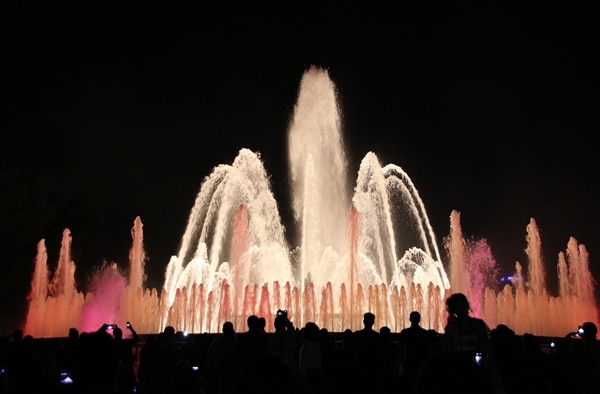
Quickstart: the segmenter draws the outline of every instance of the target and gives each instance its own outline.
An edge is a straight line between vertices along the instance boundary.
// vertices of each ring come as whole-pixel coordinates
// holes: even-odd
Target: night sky
[[[139,215],[143,222],[149,287],[161,287],[168,258],[176,253],[201,182],[217,164],[231,164],[241,147],[260,152],[285,224],[290,222],[286,134],[303,72],[313,64],[327,69],[338,90],[343,130],[353,185],[361,159],[369,150],[376,153],[382,164],[396,163],[409,174],[420,193],[439,241],[448,234],[450,211],[459,210],[464,234],[487,239],[503,273],[510,274],[517,260],[525,264],[526,226],[533,217],[540,227],[548,281],[555,281],[557,256],[572,236],[587,246],[594,278],[600,278],[600,240],[595,223],[599,223],[598,130],[598,25],[581,10],[551,8],[513,10],[506,8],[386,8],[298,4],[279,7],[232,8],[232,3],[224,7],[95,9],[54,8],[7,12],[2,17],[2,141],[0,145],[0,249],[2,331],[14,329],[24,316],[37,240],[46,239],[51,269],[56,265],[63,228],[71,229],[78,284],[83,290],[93,268],[107,259],[127,268],[133,221]]]

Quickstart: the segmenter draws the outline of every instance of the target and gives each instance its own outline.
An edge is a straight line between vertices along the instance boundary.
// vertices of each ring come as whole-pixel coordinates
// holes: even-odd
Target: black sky
[[[460,210],[464,234],[487,239],[501,268],[510,272],[516,261],[525,262],[525,228],[533,216],[540,227],[549,280],[554,279],[558,251],[564,250],[571,235],[588,247],[593,275],[600,279],[598,220],[598,90],[598,28],[584,10],[548,7],[513,10],[506,8],[387,8],[297,4],[280,8],[216,6],[198,8],[136,7],[128,9],[51,8],[3,14],[2,77],[4,102],[2,118],[0,228],[4,277],[3,314],[19,315],[28,289],[37,239],[46,239],[51,265],[56,263],[62,230],[69,227],[73,236],[73,258],[81,287],[92,269],[106,259],[126,267],[134,217],[143,218],[149,287],[160,287],[169,257],[177,252],[189,212],[204,177],[218,164],[232,162],[241,147],[259,151],[269,174],[284,222],[290,219],[287,184],[286,134],[303,72],[313,64],[327,69],[338,90],[351,177],[355,178],[361,158],[373,150],[383,163],[395,163],[408,172],[419,191],[439,241],[448,234],[450,211]]]

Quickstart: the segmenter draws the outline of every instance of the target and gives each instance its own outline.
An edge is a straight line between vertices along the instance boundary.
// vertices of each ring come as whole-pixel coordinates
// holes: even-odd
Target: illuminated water
[[[598,321],[587,251],[572,238],[565,252],[560,253],[558,265],[560,296],[550,296],[545,288],[540,236],[533,218],[527,227],[528,273],[517,263],[515,271],[522,280],[499,291],[489,285],[496,277],[496,263],[485,240],[466,242],[460,228],[459,212],[450,213],[450,234],[443,240],[449,259],[444,265],[422,200],[410,177],[396,164],[381,165],[375,153],[366,152],[354,181],[348,173],[334,85],[325,71],[312,67],[302,78],[294,115],[288,133],[289,168],[295,223],[301,238],[290,247],[266,171],[258,154],[242,148],[231,165],[218,165],[204,180],[192,208],[179,252],[168,261],[162,293],[144,287],[143,231],[140,218],[135,218],[127,279],[115,265],[100,269],[93,289],[85,295],[78,291],[74,279],[75,264],[70,259],[71,235],[65,229],[57,269],[50,279],[44,242],[39,243],[25,332],[37,336],[63,336],[72,325],[84,331],[97,329],[105,321],[123,325],[129,319],[141,333],[159,332],[166,324],[188,332],[218,332],[225,320],[233,321],[237,331],[245,330],[245,318],[251,313],[266,317],[271,329],[274,311],[285,308],[298,327],[311,320],[332,331],[360,328],[364,311],[375,312],[378,326],[388,325],[395,332],[407,326],[410,311],[421,310],[423,326],[442,331],[445,323],[444,300],[452,290],[468,294],[475,315],[483,317],[492,327],[503,322],[519,333],[532,332],[541,335],[563,335],[584,321]]]

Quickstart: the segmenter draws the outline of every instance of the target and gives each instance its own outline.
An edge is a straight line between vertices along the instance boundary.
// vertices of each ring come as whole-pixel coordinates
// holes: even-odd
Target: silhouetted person
[[[500,324],[490,332],[490,338],[497,362],[498,370],[502,380],[503,386],[508,393],[514,393],[521,392],[530,393],[530,391],[523,389],[531,382],[527,372],[531,368],[536,366],[528,365],[528,361],[524,361],[523,346],[524,341],[517,337],[514,331],[504,324]]]
[[[522,393],[533,394],[543,394],[547,393],[547,389],[551,376],[549,372],[551,367],[550,356],[543,351],[535,336],[530,333],[523,333],[522,338],[521,354],[514,352],[512,362],[520,367],[520,371],[514,371],[518,378],[518,387]],[[515,389],[509,384],[505,384],[507,391]],[[502,376],[506,376],[507,380],[510,379],[509,373]],[[498,360],[498,352],[496,352],[496,357]]]
[[[144,346],[140,349],[139,356],[139,363],[137,375],[141,392],[149,394],[160,393],[159,381],[160,382],[160,359],[159,339],[162,334],[155,334],[147,337]]]
[[[327,377],[331,375],[333,368],[334,357],[335,351],[335,345],[328,330],[325,328],[320,328],[319,333],[319,338],[321,346],[322,360],[322,367],[323,375]]]
[[[233,324],[232,322],[228,321],[222,324],[222,334],[214,338],[208,347],[206,363],[210,384],[224,393],[231,383],[235,375],[235,359],[237,343],[237,339]]]
[[[88,333],[81,333],[79,341],[79,359],[77,373],[74,379],[78,391],[84,393],[114,393],[116,388],[117,369],[118,363],[118,351],[116,342],[113,336],[109,333],[110,327],[105,324],[96,331]]]
[[[356,353],[354,337],[354,332],[347,327],[342,334],[342,339],[340,344],[338,344],[335,355],[333,378],[340,392],[348,393],[353,392],[356,388],[357,372]]]
[[[265,318],[261,316],[261,317],[258,318],[258,327],[260,331],[265,332],[266,332],[266,329],[267,323]]]
[[[354,332],[354,338],[356,349],[356,356],[358,372],[358,377],[363,390],[367,390],[375,381],[381,366],[380,339],[380,334],[373,329],[375,322],[375,314],[368,312],[363,315],[363,329]]]
[[[165,391],[168,390],[172,383],[178,363],[184,358],[182,352],[177,343],[175,329],[171,326],[166,326],[163,330],[158,339],[158,353],[157,357],[158,365],[158,386],[161,391]]]
[[[61,341],[61,357],[58,366],[59,370],[54,373],[55,376],[51,376],[54,381],[54,386],[58,385],[72,392],[77,392],[76,387],[75,380],[78,380],[76,376],[78,372],[78,366],[80,354],[80,334],[78,329],[73,327],[69,328],[67,338],[63,341]],[[69,386],[68,389],[63,386]]]
[[[398,337],[400,349],[400,361],[403,374],[408,382],[413,381],[417,373],[431,353],[434,339],[433,336],[435,334],[420,326],[421,316],[418,311],[412,311],[409,316],[410,326],[401,330]]]
[[[379,331],[380,335],[380,342],[381,366],[378,378],[382,390],[390,390],[392,383],[397,381],[399,364],[399,348],[393,340],[390,327],[382,326]]]
[[[267,353],[269,350],[269,338],[265,332],[261,328],[260,318],[255,315],[250,315],[247,319],[247,331],[238,335],[238,343],[237,354],[242,358],[242,362],[245,362],[254,357]]]
[[[448,314],[448,318],[444,334],[444,339],[451,349],[456,352],[462,353],[468,357],[488,374],[495,387],[501,388],[500,375],[497,366],[494,352],[490,340],[490,329],[482,319],[470,316],[470,306],[467,297],[461,293],[453,293],[446,301],[446,305]]]
[[[7,367],[8,373],[10,393],[22,393],[41,392],[48,388],[44,373],[42,361],[38,352],[35,346],[33,336],[29,335],[22,336],[22,330],[16,330],[13,334],[13,341],[11,345],[11,352]]]
[[[271,353],[281,356],[290,366],[293,370],[297,370],[296,351],[296,343],[297,341],[295,328],[293,324],[289,319],[286,311],[279,311],[274,320],[274,325],[275,331],[270,337],[270,342],[269,347]]]
[[[565,362],[565,373],[569,390],[574,393],[596,393],[600,392],[600,342],[597,338],[597,326],[592,322],[586,322],[580,327],[583,332],[570,336],[567,343],[567,352]]]
[[[301,332],[302,337],[299,352],[299,357],[298,362],[300,373],[306,380],[314,393],[320,393],[322,388],[322,360],[321,345],[319,335],[319,327],[313,322],[307,322]]]
[[[582,326],[584,330],[582,337],[583,344],[582,361],[582,372],[581,376],[582,382],[582,392],[591,393],[592,390],[600,388],[600,342],[597,337],[598,330],[596,325],[592,322],[584,322]]]
[[[64,369],[72,373],[75,366],[76,367],[78,349],[79,333],[77,329],[73,327],[69,329],[67,338],[64,343],[64,347],[63,354],[64,352],[63,367]]]
[[[189,361],[192,366],[197,367],[204,375],[208,371],[207,364],[208,350],[214,338],[214,336],[206,332],[202,333],[203,334],[189,335],[187,337],[188,344],[183,348],[183,355],[185,359]]]
[[[136,386],[137,380],[134,365],[138,355],[138,344],[139,338],[137,333],[130,323],[127,321],[127,327],[131,334],[130,338],[124,338],[122,329],[116,325],[113,331],[113,335],[116,341],[118,354],[117,389],[118,393],[128,394],[133,392],[133,388]]]
[[[342,342],[338,350],[338,365],[345,369],[349,369],[353,370],[357,367],[356,354],[356,344],[354,334],[351,329],[345,329],[342,335]]]

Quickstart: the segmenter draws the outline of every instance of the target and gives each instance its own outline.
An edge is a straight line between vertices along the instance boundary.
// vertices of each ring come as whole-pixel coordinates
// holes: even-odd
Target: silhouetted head
[[[409,317],[409,321],[413,324],[419,324],[421,320],[421,316],[419,312],[418,311],[414,311],[410,313]]]
[[[344,330],[342,338],[343,343],[347,344],[352,343],[354,338],[353,333],[354,332],[350,329],[348,328]]]
[[[446,301],[446,308],[449,313],[459,316],[464,316],[469,314],[470,306],[467,297],[462,293],[453,293]]]
[[[317,324],[313,322],[307,322],[304,327],[303,334],[304,338],[313,341],[318,341],[319,339],[319,328]]]
[[[598,330],[596,325],[592,322],[584,322],[582,326],[584,330],[583,337],[585,339],[592,339],[592,340],[596,339],[597,334]]]
[[[173,326],[166,326],[163,331],[163,333],[167,336],[174,336],[175,334],[175,330]]]
[[[247,324],[248,328],[250,331],[258,329],[260,325],[260,322],[258,316],[254,315],[250,315],[247,319]]]
[[[68,338],[71,339],[75,339],[79,338],[79,331],[75,328],[70,328],[68,334]]]
[[[514,336],[515,334],[515,332],[509,327],[505,324],[498,324],[495,329],[496,332],[508,336]]]
[[[266,319],[263,317],[259,317],[258,320],[258,327],[259,329],[264,331],[266,328]]]
[[[365,327],[371,327],[374,325],[375,321],[375,316],[373,313],[369,312],[368,312],[363,315],[363,322]]]
[[[283,330],[286,329],[287,325],[287,319],[285,316],[281,315],[277,315],[274,320],[274,325],[275,329],[279,330]]]
[[[31,335],[25,335],[22,339],[22,343],[25,348],[32,346],[33,346],[34,342],[34,337]]]
[[[117,339],[122,339],[123,337],[123,333],[121,328],[117,327],[116,326],[113,330],[113,336]]]
[[[234,334],[235,332],[234,327],[232,322],[228,321],[227,321],[223,323],[222,328],[222,332],[225,334]]]
[[[528,352],[541,353],[542,350],[540,345],[537,339],[533,334],[529,333],[524,333],[522,336],[522,348],[526,351]]]
[[[507,344],[513,341],[516,337],[515,332],[505,324],[498,324],[496,328],[491,331],[490,336],[493,341],[498,344]]]
[[[387,326],[382,326],[379,331],[382,335],[386,336],[386,337],[391,335],[391,329]]]

